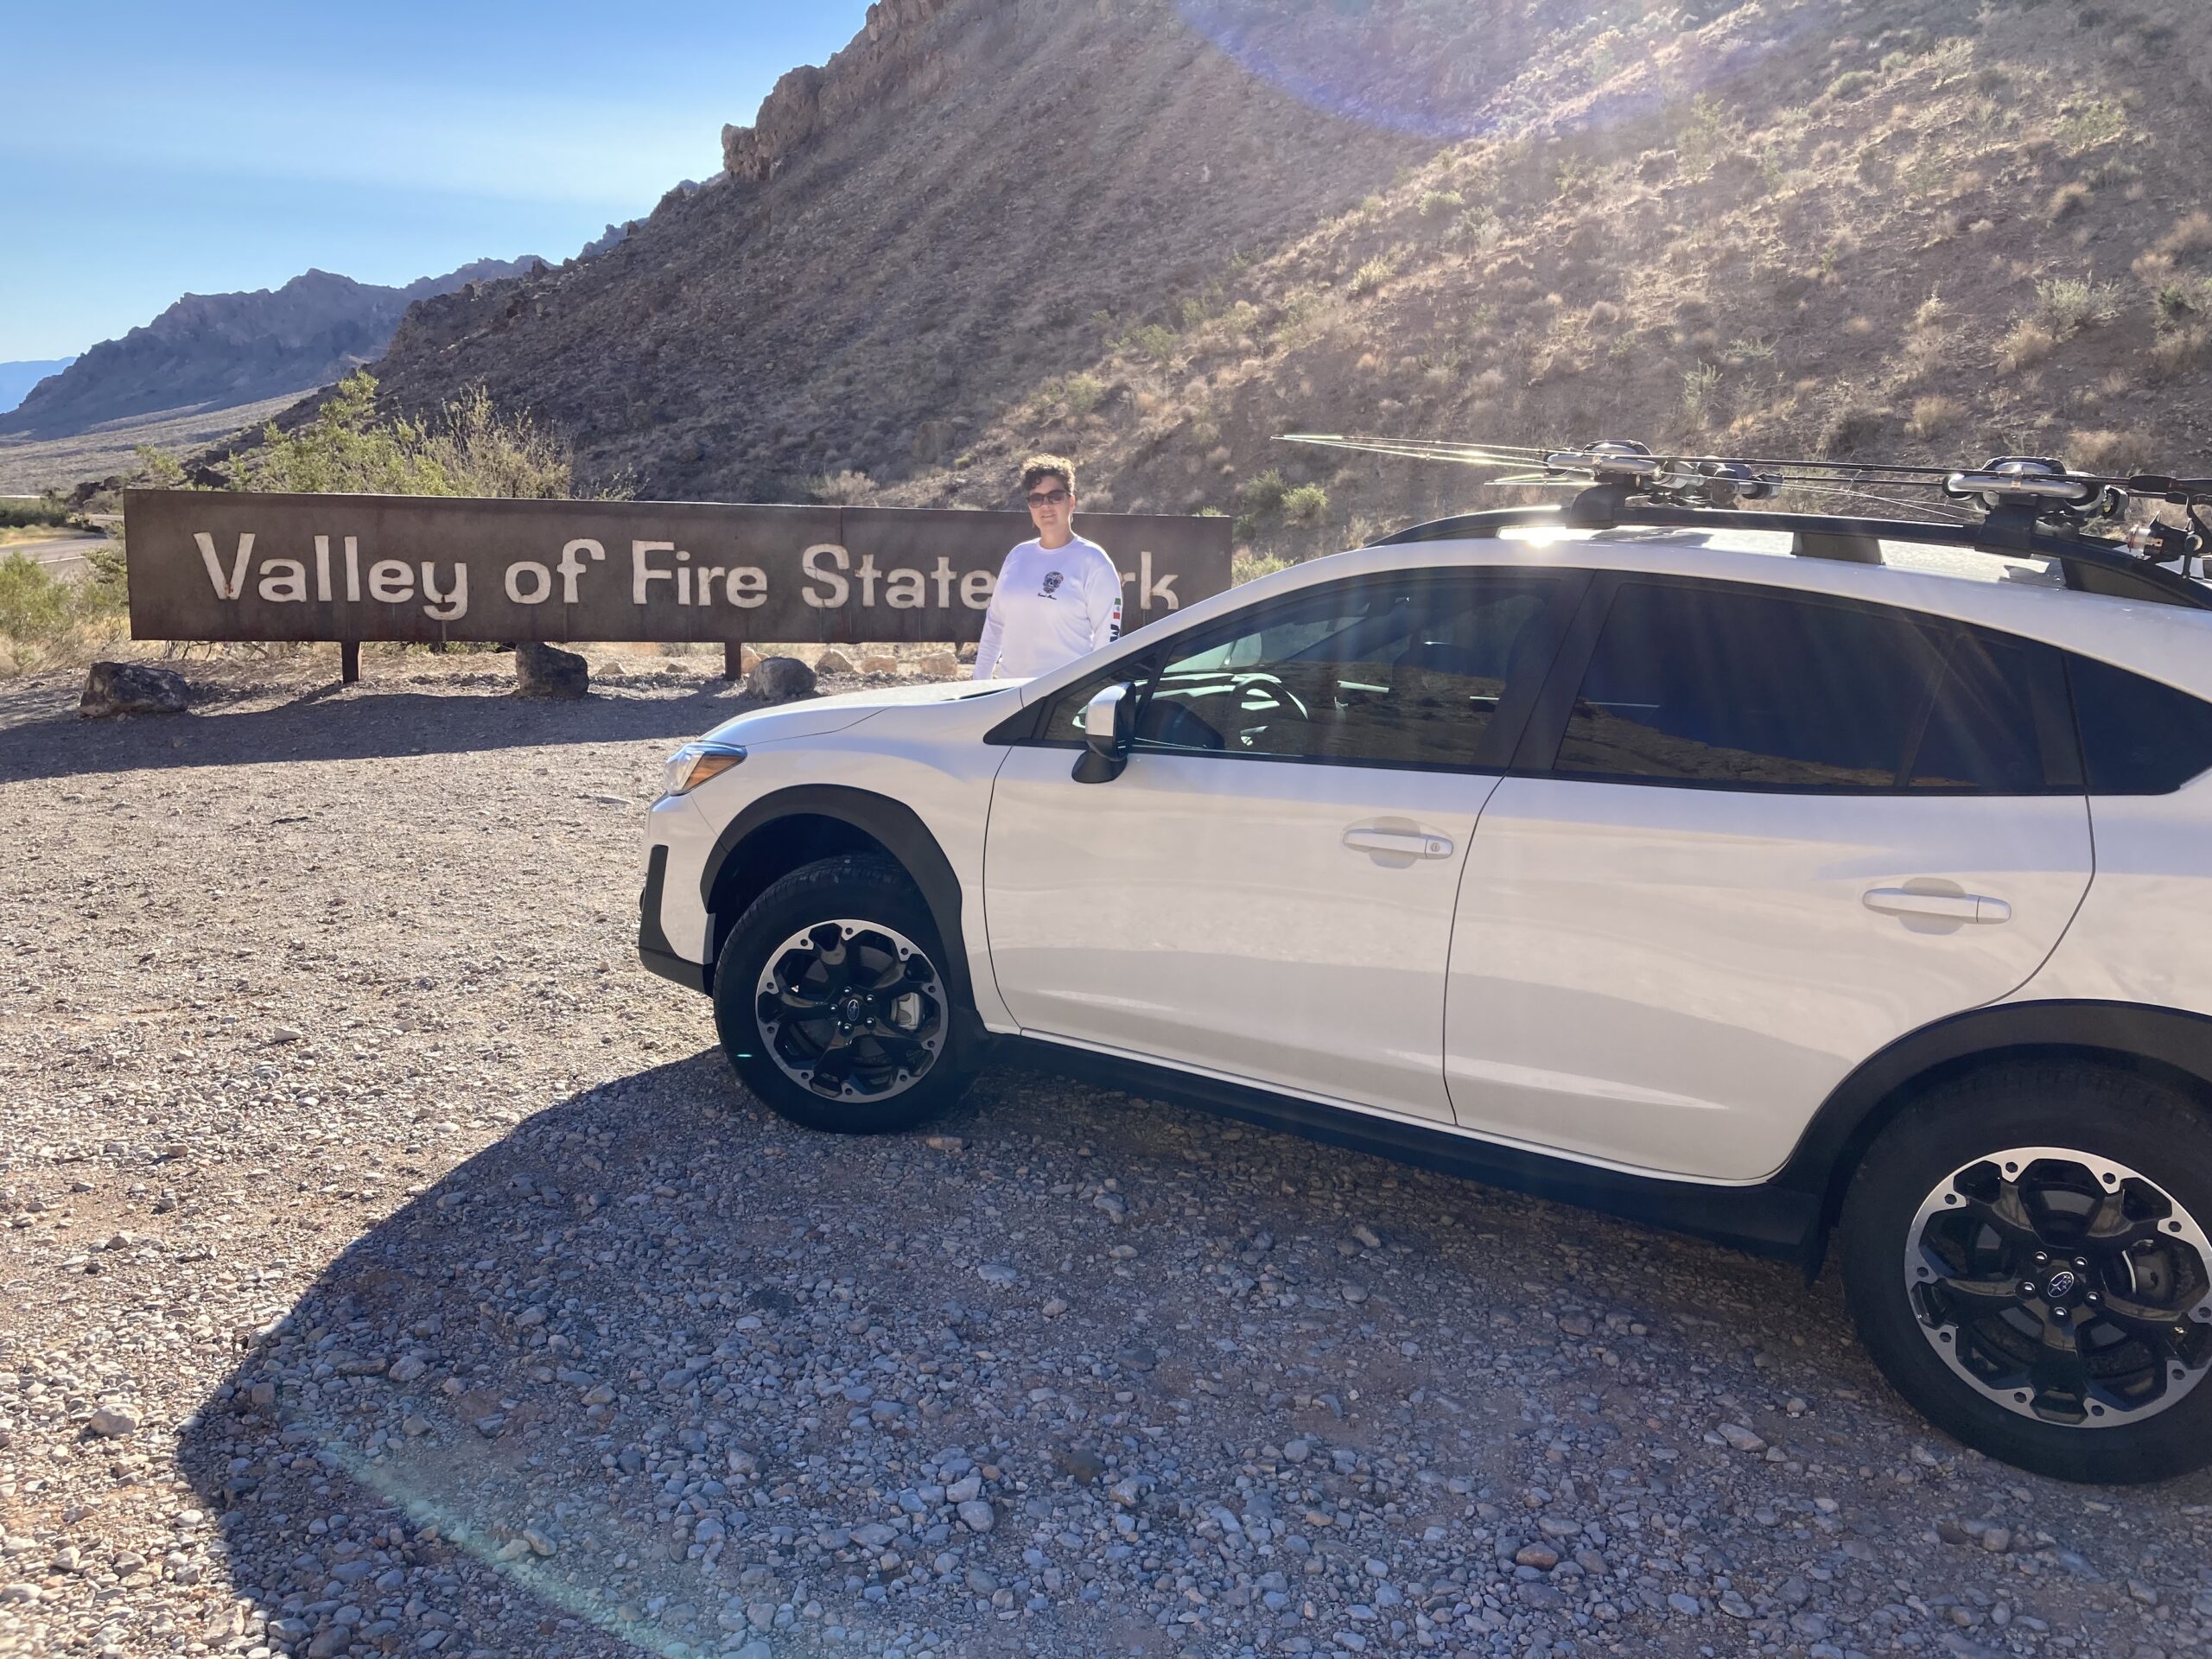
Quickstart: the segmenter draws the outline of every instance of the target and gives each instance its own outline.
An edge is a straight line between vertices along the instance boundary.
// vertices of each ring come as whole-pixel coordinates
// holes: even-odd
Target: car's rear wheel
[[[728,938],[717,963],[715,999],[717,1027],[725,1051],[747,1088],[778,1113],[810,1128],[849,1135],[910,1128],[956,1101],[970,1070],[969,1025],[952,1000],[943,949],[927,908],[902,871],[880,858],[841,857],[804,867],[772,884],[747,908]]]
[[[1963,1077],[1927,1096],[1873,1143],[1847,1192],[1840,1241],[1848,1300],[1861,1335],[1890,1381],[1928,1417],[1970,1446],[2037,1472],[2079,1482],[2132,1482],[2176,1475],[2212,1460],[2212,1128],[2192,1101],[2156,1079],[2098,1066],[2053,1061],[2007,1066]]]

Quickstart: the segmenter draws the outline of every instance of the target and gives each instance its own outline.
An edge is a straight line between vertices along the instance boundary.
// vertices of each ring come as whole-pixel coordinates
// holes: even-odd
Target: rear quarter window
[[[2212,768],[2212,704],[2165,684],[2089,658],[2069,655],[2066,665],[2082,745],[2088,786],[2092,795],[2155,795],[2172,792]]]

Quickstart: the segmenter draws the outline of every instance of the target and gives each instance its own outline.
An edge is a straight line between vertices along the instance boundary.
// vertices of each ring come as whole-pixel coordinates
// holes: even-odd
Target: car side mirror
[[[1136,697],[1134,685],[1124,682],[1102,690],[1086,705],[1084,719],[1086,748],[1076,761],[1071,775],[1075,781],[1084,784],[1104,784],[1118,777],[1124,769],[1133,741]]]

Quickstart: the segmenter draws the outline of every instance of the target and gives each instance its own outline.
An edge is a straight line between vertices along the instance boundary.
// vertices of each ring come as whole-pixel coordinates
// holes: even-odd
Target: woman
[[[1071,524],[1077,506],[1072,462],[1060,456],[1039,454],[1024,463],[1021,486],[1038,537],[1014,547],[1005,558],[984,620],[973,678],[1028,678],[1049,672],[1119,638],[1122,582],[1111,556],[1097,544],[1075,535]]]

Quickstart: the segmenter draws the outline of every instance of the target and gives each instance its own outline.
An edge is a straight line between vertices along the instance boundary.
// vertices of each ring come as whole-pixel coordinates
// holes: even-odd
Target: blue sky
[[[615,6],[556,0],[315,5],[246,0],[218,10],[112,0],[28,0],[0,22],[0,360],[64,357],[148,321],[181,295],[273,287],[313,265],[376,283],[401,283],[483,257],[569,256],[611,222],[645,214],[671,184],[717,169],[721,124],[749,122],[778,75],[800,62],[822,62],[861,27],[866,0],[631,0]]]

